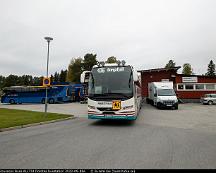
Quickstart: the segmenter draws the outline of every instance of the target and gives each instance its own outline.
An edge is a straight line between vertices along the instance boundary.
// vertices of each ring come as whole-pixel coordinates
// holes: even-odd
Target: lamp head
[[[118,60],[117,63],[119,67],[121,65],[121,61]]]
[[[121,64],[122,62],[122,66],[125,66],[126,62],[127,61],[122,60]]]
[[[49,37],[45,37],[43,38],[49,42],[53,40],[53,38]]]

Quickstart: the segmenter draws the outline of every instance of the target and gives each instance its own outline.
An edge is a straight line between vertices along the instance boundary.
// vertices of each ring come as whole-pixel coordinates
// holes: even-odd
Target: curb
[[[13,127],[5,128],[0,129],[0,132],[8,131],[13,130],[24,128],[36,126],[47,124],[58,122],[69,120],[77,118],[73,116],[72,116],[70,117],[59,119],[48,121],[36,123],[23,125]]]

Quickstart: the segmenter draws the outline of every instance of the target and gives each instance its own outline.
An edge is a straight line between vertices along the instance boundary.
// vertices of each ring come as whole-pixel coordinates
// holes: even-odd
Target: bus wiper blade
[[[132,86],[130,86],[132,75],[133,75],[132,71],[131,71],[128,84],[129,88]]]

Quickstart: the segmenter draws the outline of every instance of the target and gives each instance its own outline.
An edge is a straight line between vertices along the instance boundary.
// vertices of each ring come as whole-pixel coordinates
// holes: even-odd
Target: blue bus
[[[45,103],[46,91],[46,87],[40,86],[13,86],[11,87],[7,87],[3,89],[3,95],[1,98],[1,102],[4,103],[16,104],[29,103],[40,103],[44,104]],[[52,86],[48,87],[48,103],[52,104],[57,103],[72,101],[73,99],[73,85],[50,85]]]

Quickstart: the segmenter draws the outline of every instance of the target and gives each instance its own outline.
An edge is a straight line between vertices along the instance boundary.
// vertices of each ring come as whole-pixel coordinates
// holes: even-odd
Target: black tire
[[[159,106],[158,102],[156,106],[158,109],[161,109],[161,106]]]
[[[50,98],[48,102],[50,103],[48,104],[54,104],[55,102],[53,98]]]
[[[208,101],[208,105],[213,105],[213,101]]]
[[[179,105],[175,106],[175,109],[178,110],[178,106]]]
[[[45,100],[44,97],[41,101],[42,104],[45,104]]]
[[[15,100],[14,99],[10,99],[9,102],[11,104],[15,104]]]

